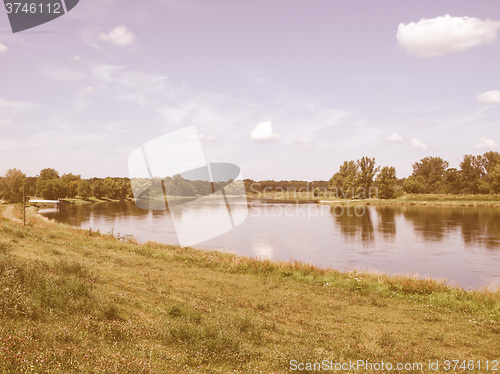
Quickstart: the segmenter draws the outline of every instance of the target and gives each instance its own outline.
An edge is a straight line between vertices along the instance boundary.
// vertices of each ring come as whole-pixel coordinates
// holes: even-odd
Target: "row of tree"
[[[364,157],[356,161],[345,161],[340,167],[339,171],[331,177],[328,188],[329,193],[339,198],[362,198],[375,197],[386,199],[397,197],[405,192],[420,194],[424,193],[431,194],[495,194],[500,193],[500,152],[489,151],[481,155],[465,155],[459,169],[449,167],[449,162],[439,157],[426,157],[412,165],[413,171],[409,178],[397,179],[395,168],[386,166],[382,167],[376,167],[374,158]]]
[[[383,199],[387,199],[396,197],[398,193],[396,171],[394,167],[385,166],[381,168],[375,166],[375,158],[364,157],[356,161],[345,161],[340,167],[339,171],[333,175],[328,186],[329,192],[338,198],[361,198],[378,197]]]
[[[483,194],[500,193],[500,152],[489,151],[481,155],[465,155],[460,165],[460,169],[450,168],[448,162],[439,157],[426,157],[413,165],[413,172],[411,176],[404,181],[403,186],[405,191],[412,193],[441,193],[456,194],[460,193],[473,194]]]
[[[68,174],[61,175],[54,169],[47,168],[42,170],[37,177],[28,177],[21,171],[17,169],[9,169],[4,177],[0,177],[0,195],[5,201],[14,202],[21,202],[23,194],[23,187],[25,196],[35,196],[50,200],[79,197],[85,199],[92,197],[114,199],[125,199],[133,196],[129,178],[100,178],[82,179],[80,175]]]
[[[407,178],[397,179],[395,168],[390,166],[376,167],[375,158],[364,157],[356,161],[345,161],[329,181],[277,181],[269,180],[257,182],[250,179],[244,179],[246,193],[256,193],[266,191],[314,191],[316,196],[325,195],[341,198],[363,198],[376,197],[384,199],[394,198],[404,193],[455,194],[493,194],[500,193],[500,152],[489,151],[481,155],[465,155],[459,169],[449,167],[449,163],[439,157],[426,157],[413,164],[413,173]],[[61,175],[54,169],[46,168],[36,177],[28,177],[19,169],[9,169],[4,177],[0,177],[0,197],[7,201],[14,202],[22,202],[23,188],[26,196],[36,196],[51,200],[55,199],[79,197],[85,199],[94,198],[124,199],[133,197],[131,180],[127,178],[100,178],[82,179],[80,175],[75,175],[70,173]],[[241,185],[232,184],[232,180],[212,184],[206,181],[188,180],[179,175],[154,181],[137,179],[133,181],[136,192],[140,190],[143,197],[150,198],[162,193],[164,189],[170,195],[194,196],[211,194],[213,190],[223,188],[230,194],[242,194]]]

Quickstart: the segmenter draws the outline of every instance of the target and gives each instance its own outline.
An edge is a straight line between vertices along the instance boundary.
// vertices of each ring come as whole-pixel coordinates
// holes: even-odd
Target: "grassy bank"
[[[400,197],[392,199],[380,199],[376,198],[364,199],[343,199],[333,196],[326,197],[324,196],[317,197],[311,192],[294,192],[296,191],[284,192],[279,191],[273,192],[268,192],[257,194],[247,194],[248,199],[261,199],[280,202],[319,202],[345,204],[351,204],[354,202],[358,204],[377,205],[412,205],[423,206],[427,205],[438,206],[452,206],[475,207],[481,206],[494,207],[500,207],[500,195],[495,194],[483,195],[468,195],[438,194],[406,194]]]
[[[311,192],[297,192],[293,191],[287,192],[279,192],[268,192],[257,194],[247,194],[248,201],[255,200],[264,200],[288,203],[307,203],[328,202],[342,204],[351,204],[354,202],[358,204],[377,205],[411,205],[424,206],[428,205],[437,206],[490,207],[500,207],[500,195],[463,195],[441,194],[406,194],[400,197],[393,199],[342,199],[334,197],[317,197]],[[75,204],[81,204],[126,201],[131,201],[134,199],[119,200],[105,199],[107,198],[99,199],[92,197],[86,201],[77,197],[63,199],[64,202]],[[192,199],[192,197],[180,197],[170,196],[169,199]]]
[[[140,245],[91,231],[79,230],[52,222],[29,210],[27,227],[22,227],[18,206],[1,206],[4,216],[0,221],[0,373],[290,373],[290,361],[305,362],[364,360],[372,362],[423,363],[456,359],[486,362],[500,359],[500,292],[486,291],[469,292],[432,280],[320,269],[297,262],[279,263],[153,243]],[[428,372],[424,370],[395,370],[391,372]]]

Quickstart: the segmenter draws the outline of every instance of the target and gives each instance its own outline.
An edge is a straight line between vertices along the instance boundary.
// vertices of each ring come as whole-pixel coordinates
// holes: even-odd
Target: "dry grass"
[[[79,230],[51,222],[30,212],[27,227],[6,218],[0,219],[0,373],[290,373],[290,361],[305,362],[364,360],[375,362],[424,362],[449,359],[492,361],[500,359],[500,293],[491,291],[466,292],[434,280],[319,269],[299,262],[279,263],[153,243],[139,245],[95,232]]]

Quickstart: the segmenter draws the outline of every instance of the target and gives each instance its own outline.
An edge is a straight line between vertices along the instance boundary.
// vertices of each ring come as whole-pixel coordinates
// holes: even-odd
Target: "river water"
[[[299,260],[323,267],[333,267],[340,270],[353,269],[386,272],[392,274],[413,274],[423,277],[446,279],[451,284],[467,288],[500,287],[500,208],[411,206],[366,206],[359,205],[339,206],[252,201],[248,206],[233,205],[232,209],[248,210],[248,217],[232,231],[193,246],[199,248],[220,250],[242,255],[279,260]],[[148,211],[137,208],[133,202],[118,202],[97,204],[65,205],[55,209],[41,209],[41,213],[52,219],[81,228],[99,230],[103,233],[112,232],[116,235],[132,235],[140,242],[155,241],[177,245],[178,241],[172,217],[168,211]],[[208,226],[214,223],[211,207],[204,204],[187,204],[184,211],[177,210],[175,219],[189,224],[190,219],[197,217]]]

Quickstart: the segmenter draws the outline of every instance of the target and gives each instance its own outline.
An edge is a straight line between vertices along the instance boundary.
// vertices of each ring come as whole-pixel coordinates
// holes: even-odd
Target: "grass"
[[[29,211],[27,226],[5,218],[0,218],[0,373],[290,373],[290,361],[305,362],[364,360],[375,362],[409,363],[453,359],[491,361],[500,359],[500,291],[484,290],[468,292],[436,280],[322,269],[299,262],[274,262],[154,243],[140,245],[94,231],[80,230],[52,222]]]
[[[356,201],[356,204],[377,205],[398,205],[439,206],[443,206],[478,207],[500,207],[500,195],[496,194],[488,195],[464,195],[442,194],[406,194],[398,198],[385,200],[372,198],[361,200],[340,199],[330,198],[318,199],[321,201],[330,201],[340,205],[341,203],[349,204]]]
[[[311,192],[298,192],[292,191],[288,192],[274,191],[266,191],[265,193],[255,194],[247,194],[248,199],[266,199],[279,201],[302,202],[310,202],[329,201],[338,204],[350,204],[354,202],[358,204],[375,205],[425,205],[448,206],[477,207],[485,206],[486,207],[500,207],[500,194],[475,195],[457,194],[406,194],[400,197],[392,199],[380,199],[376,198],[362,199],[354,199],[356,200],[338,198],[333,196],[327,197],[323,196],[317,197]]]

